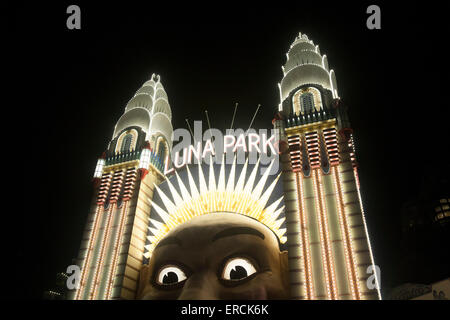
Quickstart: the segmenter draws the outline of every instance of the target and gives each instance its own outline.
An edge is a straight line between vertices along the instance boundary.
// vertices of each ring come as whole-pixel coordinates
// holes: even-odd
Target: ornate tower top
[[[150,141],[152,136],[158,135],[162,135],[168,143],[171,149],[171,137],[173,129],[171,122],[172,114],[167,95],[161,82],[160,75],[152,74],[151,79],[145,82],[136,92],[126,105],[124,113],[118,121],[115,127],[113,135],[113,139],[122,133],[125,129],[132,127],[139,127],[145,132],[146,136],[145,140]]]
[[[318,45],[315,45],[313,41],[309,39],[307,35],[299,33],[291,45],[287,55],[287,60],[284,66],[282,66],[283,74],[283,78],[279,86],[281,103],[290,95],[293,91],[304,85],[315,85],[320,86],[324,89],[331,91],[333,98],[338,98],[337,84],[334,71],[329,69],[327,58],[325,54],[321,55]],[[282,110],[281,104],[278,110]]]

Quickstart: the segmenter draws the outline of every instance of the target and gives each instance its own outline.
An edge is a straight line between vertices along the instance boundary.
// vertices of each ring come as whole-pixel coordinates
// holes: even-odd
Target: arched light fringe
[[[278,207],[284,197],[281,197],[270,205],[266,205],[280,177],[281,173],[272,182],[268,187],[264,189],[275,158],[257,183],[255,181],[259,166],[259,160],[255,165],[248,179],[245,178],[248,164],[247,158],[235,185],[236,159],[235,157],[228,179],[225,178],[225,161],[223,160],[220,168],[218,180],[216,181],[212,158],[209,167],[209,178],[207,183],[200,163],[198,173],[199,186],[197,186],[188,166],[186,167],[188,178],[188,186],[184,183],[176,172],[176,177],[180,190],[176,189],[168,178],[167,181],[172,200],[157,186],[155,186],[165,208],[161,207],[149,199],[152,206],[163,222],[159,222],[151,218],[149,229],[153,235],[148,236],[150,244],[145,246],[146,251],[144,257],[149,258],[159,241],[171,230],[177,226],[195,217],[210,213],[229,212],[249,216],[259,221],[271,229],[278,237],[281,243],[285,243],[287,239],[284,235],[287,229],[281,227],[286,217],[279,218],[285,207]]]

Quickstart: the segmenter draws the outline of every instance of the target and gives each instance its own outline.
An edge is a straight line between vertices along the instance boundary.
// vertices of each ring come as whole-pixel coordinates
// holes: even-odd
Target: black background
[[[91,181],[97,158],[106,148],[116,123],[132,95],[154,72],[160,74],[172,108],[174,128],[186,127],[185,120],[205,120],[204,109],[209,111],[212,126],[223,130],[229,126],[235,103],[240,102],[235,127],[247,128],[258,104],[263,105],[252,127],[271,128],[271,121],[279,100],[277,84],[282,78],[281,66],[285,63],[287,50],[299,31],[307,34],[328,58],[329,64],[336,72],[339,94],[347,105],[355,137],[363,200],[376,263],[380,266],[383,291],[401,283],[402,270],[398,267],[402,257],[399,245],[400,222],[399,211],[402,203],[416,195],[422,179],[428,175],[448,174],[448,66],[446,8],[442,2],[401,3],[394,6],[377,1],[381,9],[382,30],[368,30],[366,8],[373,2],[316,2],[312,5],[301,2],[182,2],[112,2],[100,4],[62,1],[58,4],[36,3],[4,6],[7,35],[4,39],[5,66],[4,121],[10,127],[8,136],[3,137],[3,158],[7,160],[6,172],[15,183],[10,185],[12,209],[4,212],[11,221],[3,225],[7,239],[9,276],[12,286],[6,296],[16,298],[41,298],[43,291],[53,286],[56,272],[64,271],[77,254],[92,195]],[[71,3],[81,6],[81,30],[68,30],[66,9]]]

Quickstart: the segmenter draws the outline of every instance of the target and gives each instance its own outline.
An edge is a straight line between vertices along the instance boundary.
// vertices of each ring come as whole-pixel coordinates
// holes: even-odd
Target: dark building
[[[43,299],[50,300],[66,300],[67,298],[67,286],[66,284],[68,277],[67,273],[61,272],[56,274],[56,279],[55,284],[53,288],[44,292],[43,295]]]
[[[401,225],[400,262],[398,266],[398,281],[403,284],[391,290],[388,298],[395,299],[410,299],[425,294],[431,290],[431,284],[450,277],[450,252],[447,247],[450,242],[450,191],[448,174],[437,177],[433,176],[424,177],[420,189],[415,196],[404,203],[401,209]],[[407,294],[403,294],[405,287],[409,288]]]

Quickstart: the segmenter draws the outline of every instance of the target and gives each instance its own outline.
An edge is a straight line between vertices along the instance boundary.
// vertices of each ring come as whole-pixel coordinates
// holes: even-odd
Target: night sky
[[[149,0],[145,4],[127,2],[94,6],[85,2],[64,2],[60,4],[34,4],[3,8],[8,14],[6,43],[7,95],[11,100],[4,110],[15,113],[4,120],[22,137],[10,152],[5,150],[15,185],[11,190],[17,207],[11,215],[13,225],[6,225],[11,253],[9,260],[16,266],[11,278],[15,286],[9,294],[18,298],[41,298],[42,292],[54,285],[56,272],[64,271],[77,255],[92,196],[92,178],[97,159],[106,148],[116,123],[132,95],[154,73],[160,74],[172,108],[174,128],[186,127],[185,119],[205,121],[204,110],[209,110],[212,127],[223,129],[229,127],[235,103],[240,102],[234,127],[247,128],[258,104],[262,105],[254,123],[253,128],[269,128],[279,100],[277,84],[282,78],[281,66],[285,63],[287,50],[299,31],[307,34],[328,58],[329,64],[336,72],[339,94],[348,107],[355,138],[363,201],[376,262],[380,266],[383,290],[399,284],[402,272],[398,266],[402,258],[399,243],[401,205],[416,195],[424,176],[448,174],[448,100],[447,96],[448,60],[445,48],[449,29],[444,19],[444,8],[408,2],[396,8],[377,1],[381,8],[382,30],[368,30],[366,8],[373,2],[328,4],[321,1],[313,6],[301,2],[245,5],[241,3],[168,3],[163,6]],[[80,4],[82,17],[82,30],[66,29],[66,7],[71,4]],[[12,153],[26,161],[19,169],[14,168]],[[2,140],[13,142],[11,136]]]

